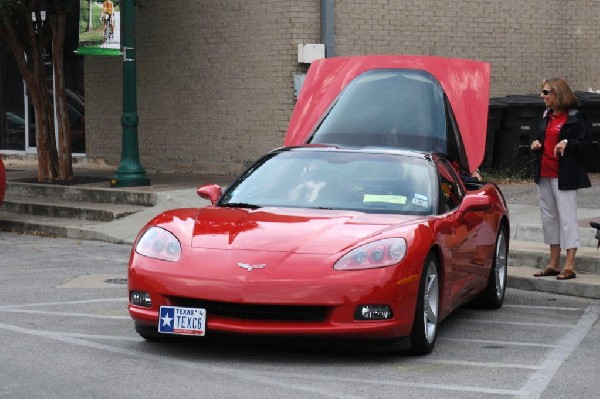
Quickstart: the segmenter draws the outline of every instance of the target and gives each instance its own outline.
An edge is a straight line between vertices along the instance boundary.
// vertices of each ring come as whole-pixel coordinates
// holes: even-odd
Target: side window
[[[456,208],[460,203],[464,194],[459,183],[459,178],[450,164],[441,160],[437,163],[437,167],[440,180],[440,211],[443,213]]]
[[[448,143],[446,153],[449,158],[458,162],[464,165],[468,164],[466,154],[458,126],[450,103],[445,96],[445,101],[447,134],[446,138]]]

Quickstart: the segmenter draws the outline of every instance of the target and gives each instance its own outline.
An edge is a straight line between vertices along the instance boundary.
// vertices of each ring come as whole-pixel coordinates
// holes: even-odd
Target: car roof
[[[440,84],[446,94],[454,112],[466,153],[468,163],[467,167],[472,172],[481,164],[485,151],[489,90],[490,65],[484,62],[453,58],[425,56],[375,55],[371,56],[340,57],[317,60],[311,65],[290,121],[285,140],[285,146],[298,145],[306,142],[321,119],[341,92],[354,78],[367,71],[379,69],[403,69],[422,70],[432,74]]]

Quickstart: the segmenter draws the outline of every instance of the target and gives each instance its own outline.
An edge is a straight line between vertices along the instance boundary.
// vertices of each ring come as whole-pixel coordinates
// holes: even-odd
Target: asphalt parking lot
[[[528,398],[597,397],[600,387],[597,380],[600,333],[597,323],[599,309],[596,300],[508,289],[504,308],[497,311],[463,308],[441,324],[436,349],[427,357],[380,353],[357,347],[336,347],[314,342],[258,340],[210,337],[210,331],[205,339],[157,343],[146,342],[135,333],[126,310],[126,270],[129,246],[89,241],[0,233],[0,269],[0,338],[4,344],[0,356],[0,397],[23,398],[115,398],[181,396],[224,398],[242,397],[247,398],[282,397],[293,398],[385,398],[389,397],[450,398]]]

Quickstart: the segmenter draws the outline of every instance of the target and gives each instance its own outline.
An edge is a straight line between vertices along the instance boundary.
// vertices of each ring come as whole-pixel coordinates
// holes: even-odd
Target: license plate
[[[158,331],[161,333],[183,335],[205,336],[206,310],[199,308],[189,308],[170,306],[161,306],[158,327]]]

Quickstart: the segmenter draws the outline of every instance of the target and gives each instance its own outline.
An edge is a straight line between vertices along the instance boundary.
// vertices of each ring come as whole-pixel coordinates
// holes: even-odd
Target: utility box
[[[294,99],[297,100],[304,83],[306,76],[306,74],[294,74]]]
[[[325,58],[325,44],[298,44],[298,63],[311,63],[316,60],[320,59]]]

